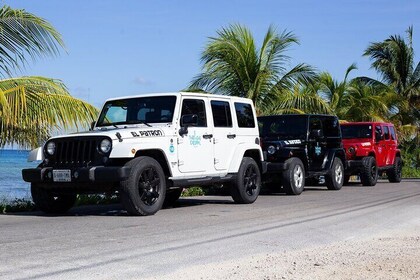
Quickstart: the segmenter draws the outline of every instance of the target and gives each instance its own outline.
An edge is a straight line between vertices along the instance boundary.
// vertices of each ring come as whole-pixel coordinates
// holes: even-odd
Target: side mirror
[[[90,128],[89,130],[92,131],[94,129],[96,122],[97,121],[93,121],[92,123],[91,121]]]
[[[376,132],[375,137],[376,142],[378,142],[382,140],[384,140],[384,136],[381,134],[377,133]]]
[[[198,124],[198,116],[195,114],[190,114],[186,115],[183,115],[181,118],[181,127],[179,131],[179,135],[182,136],[186,134],[188,134],[188,126],[194,126]]]
[[[310,136],[310,137],[314,139],[318,139],[323,137],[323,134],[321,129],[315,129],[311,131]]]

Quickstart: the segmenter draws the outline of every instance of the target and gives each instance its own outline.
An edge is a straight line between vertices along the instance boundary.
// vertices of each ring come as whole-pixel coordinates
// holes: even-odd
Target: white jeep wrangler
[[[153,215],[165,204],[171,204],[179,198],[184,187],[220,183],[230,185],[233,200],[238,203],[254,203],[260,191],[263,155],[260,147],[258,130],[254,107],[251,100],[235,97],[178,92],[179,93],[150,94],[110,99],[106,101],[98,119],[92,126],[92,131],[50,138],[44,146],[32,151],[27,160],[42,160],[41,164],[36,168],[22,170],[23,179],[31,184],[32,198],[38,208],[46,213],[64,213],[74,205],[77,193],[97,193],[118,191],[124,206],[129,213],[135,215]]]

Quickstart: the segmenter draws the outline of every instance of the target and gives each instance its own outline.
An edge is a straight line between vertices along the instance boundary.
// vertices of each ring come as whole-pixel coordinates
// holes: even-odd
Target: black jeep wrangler
[[[266,180],[267,184],[279,188],[281,183],[286,194],[298,195],[303,191],[305,184],[305,178],[315,183],[325,183],[329,190],[337,190],[341,189],[344,179],[345,157],[345,152],[343,148],[339,122],[336,116],[303,114],[304,115],[287,115],[265,116],[258,118],[262,146],[267,167],[267,171]]]

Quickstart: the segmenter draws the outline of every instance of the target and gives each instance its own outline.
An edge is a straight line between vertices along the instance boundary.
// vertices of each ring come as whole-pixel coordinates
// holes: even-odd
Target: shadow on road
[[[64,214],[60,214],[56,215],[46,214],[40,211],[20,212],[10,213],[4,214],[10,216],[28,216],[51,217],[56,217],[99,216],[119,216],[136,217],[130,215],[126,212],[121,204],[110,204],[106,205],[88,205],[78,206],[74,207]],[[197,206],[211,204],[235,204],[229,197],[221,197],[221,199],[207,199],[204,195],[196,198],[190,197],[181,198],[177,201],[171,206],[166,206],[159,211],[164,211],[166,210],[180,208]]]

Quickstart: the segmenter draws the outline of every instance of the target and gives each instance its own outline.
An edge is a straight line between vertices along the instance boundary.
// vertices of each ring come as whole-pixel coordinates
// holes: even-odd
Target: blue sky
[[[369,69],[370,65],[368,58],[361,55],[370,42],[381,41],[394,34],[404,35],[408,26],[414,25],[414,50],[420,50],[420,0],[368,1],[357,0],[339,1],[267,1],[196,1],[136,1],[72,0],[66,1],[48,0],[44,1],[0,0],[0,4],[7,4],[15,8],[22,8],[48,20],[63,36],[67,50],[58,57],[39,60],[29,65],[21,75],[38,75],[56,78],[63,80],[73,95],[88,101],[96,106],[101,106],[105,99],[113,97],[150,92],[161,92],[176,91],[185,88],[193,77],[200,72],[200,54],[210,36],[215,36],[217,30],[230,24],[237,23],[245,25],[251,29],[259,44],[270,24],[276,26],[279,32],[285,29],[294,33],[300,40],[300,45],[293,46],[287,54],[292,57],[290,67],[301,62],[306,62],[321,71],[328,71],[337,79],[341,80],[347,67],[352,63],[357,63],[359,69],[353,72],[353,76],[367,75],[376,78],[376,73]]]

